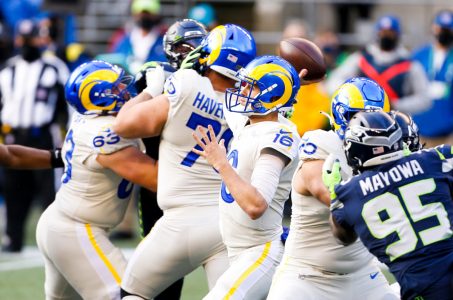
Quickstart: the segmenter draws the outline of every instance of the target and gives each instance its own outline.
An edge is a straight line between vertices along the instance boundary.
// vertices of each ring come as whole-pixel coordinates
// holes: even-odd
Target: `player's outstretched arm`
[[[324,160],[310,160],[304,162],[299,170],[296,171],[296,175],[294,178],[293,185],[297,193],[307,196],[312,196],[314,197],[327,206],[330,206],[330,194],[328,190],[324,184],[322,178],[322,171]]]
[[[334,216],[331,213],[330,218],[330,224],[333,234],[342,244],[346,246],[351,244],[355,242],[357,239],[357,235],[353,229],[338,224]]]
[[[138,148],[130,146],[110,154],[100,154],[97,156],[97,160],[103,167],[111,169],[114,172],[125,179],[155,192],[157,191],[157,175],[158,163],[154,160],[140,151]]]
[[[167,120],[169,108],[169,101],[166,95],[160,95],[152,99],[152,101],[148,101],[151,96],[145,92],[143,92],[128,102],[120,109],[113,125],[113,130],[122,137],[129,138],[139,138],[156,136],[160,134]]]
[[[61,162],[61,156],[57,158],[55,155],[60,153],[54,152],[60,150],[50,150],[52,151],[38,149],[17,145],[6,145],[0,144],[0,165],[8,168],[17,169],[45,169],[54,167],[58,166],[52,166],[52,156],[55,160],[59,159]]]

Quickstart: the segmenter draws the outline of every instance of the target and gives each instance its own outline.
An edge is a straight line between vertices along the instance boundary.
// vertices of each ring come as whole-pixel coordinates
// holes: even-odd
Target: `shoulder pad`
[[[341,151],[341,142],[339,140],[337,135],[332,131],[327,131],[319,129],[320,130],[309,131],[304,134],[299,145],[299,159],[326,159],[329,154],[335,152],[334,149],[340,147],[337,151]]]
[[[110,154],[130,146],[137,146],[136,140],[132,139],[126,139],[122,138],[115,133],[111,128],[111,124],[103,126],[101,130],[97,132],[97,134],[92,135],[91,141],[91,145],[96,152],[103,154]]]

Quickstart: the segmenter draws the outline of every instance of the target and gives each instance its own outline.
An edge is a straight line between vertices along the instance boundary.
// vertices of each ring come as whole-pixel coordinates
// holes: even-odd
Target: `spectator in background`
[[[426,92],[428,84],[427,78],[419,62],[410,61],[410,52],[400,43],[401,31],[400,20],[394,16],[388,15],[380,18],[376,24],[376,42],[367,45],[363,50],[356,52],[351,55],[336,69],[332,71],[327,79],[326,86],[330,95],[335,91],[335,89],[351,77],[364,76],[371,78],[384,88],[389,97],[393,109],[413,114],[427,109],[431,103],[426,98]]]
[[[0,69],[4,67],[3,66],[7,59],[11,57],[13,53],[13,46],[12,39],[11,35],[10,35],[7,27],[4,23],[0,21]]]
[[[56,57],[43,57],[41,49],[43,42],[38,25],[30,20],[24,20],[19,25],[16,41],[20,54],[8,60],[0,73],[0,96],[2,108],[1,113],[2,131],[4,138],[5,144],[17,144],[42,149],[51,149],[55,147],[51,134],[51,125],[59,121],[65,125],[67,121],[67,109],[63,94],[63,87],[69,75],[68,69],[63,62]],[[5,200],[7,213],[6,228],[6,235],[2,240],[2,250],[8,252],[20,252],[23,246],[25,221],[34,198],[38,198],[43,208],[47,207],[53,200],[55,196],[54,177],[53,170],[27,171],[5,170]]]
[[[43,18],[40,22],[45,48],[44,55],[53,55],[58,57],[66,63],[70,71],[72,71],[81,64],[91,61],[92,55],[87,51],[83,45],[74,41],[66,43],[68,39],[65,37],[70,29],[66,25],[66,29],[64,24],[68,18],[55,14],[50,14],[45,18]]]
[[[283,30],[282,35],[282,40],[289,38],[295,37],[304,38],[308,38],[309,34],[309,30],[307,25],[305,21],[301,19],[290,19],[286,24]]]
[[[133,0],[131,6],[131,12],[134,23],[131,29],[127,31],[120,37],[115,37],[116,41],[112,41],[111,52],[118,54],[120,56],[103,56],[98,58],[105,59],[112,63],[118,64],[126,68],[130,73],[134,74],[138,72],[143,64],[148,61],[165,61],[166,59],[163,49],[163,37],[166,30],[165,26],[161,25],[160,6],[159,0]]]
[[[202,3],[196,5],[189,10],[188,14],[188,18],[191,19],[195,20],[203,24],[207,29],[209,31],[216,27],[218,23],[215,10],[212,5],[206,3]]]
[[[432,26],[432,33],[435,38],[434,42],[418,49],[414,53],[414,60],[419,61],[422,65],[425,72],[430,82],[428,90],[429,97],[433,99],[432,106],[426,110],[414,115],[414,120],[420,127],[420,133],[422,140],[428,148],[442,144],[453,144],[453,95],[452,91],[453,85],[453,12],[449,10],[442,10],[435,17]]]
[[[323,53],[326,66],[327,70],[327,76],[331,71],[339,66],[346,58],[348,54],[342,50],[339,41],[338,36],[333,31],[329,30],[325,30],[316,34],[314,41],[316,45],[318,45]]]

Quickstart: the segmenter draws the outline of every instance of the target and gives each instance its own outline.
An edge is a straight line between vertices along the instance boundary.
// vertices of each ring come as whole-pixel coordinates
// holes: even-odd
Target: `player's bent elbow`
[[[253,205],[248,207],[245,211],[249,217],[253,220],[256,220],[260,218],[265,212],[268,206],[266,202],[262,203],[264,204]]]
[[[132,134],[132,130],[130,130],[130,126],[134,124],[129,124],[127,123],[131,123],[126,120],[122,120],[117,118],[114,123],[112,127],[113,131],[120,136],[126,138],[134,138],[134,136]]]

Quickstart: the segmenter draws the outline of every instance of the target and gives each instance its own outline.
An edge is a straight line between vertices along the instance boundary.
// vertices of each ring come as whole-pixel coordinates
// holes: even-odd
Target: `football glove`
[[[336,198],[335,187],[337,185],[342,181],[342,177],[340,171],[341,169],[339,160],[336,158],[331,154],[330,154],[323,164],[322,177],[323,182],[328,189],[330,193],[330,197],[332,201],[334,199]]]
[[[154,68],[148,68],[146,71],[146,85],[147,85],[144,91],[153,97],[155,97],[163,93],[165,80],[166,78],[164,68],[160,65],[157,64]]]
[[[200,56],[201,46],[200,46],[196,48],[189,53],[188,54],[182,62],[180,68],[181,69],[191,69],[198,60]]]

